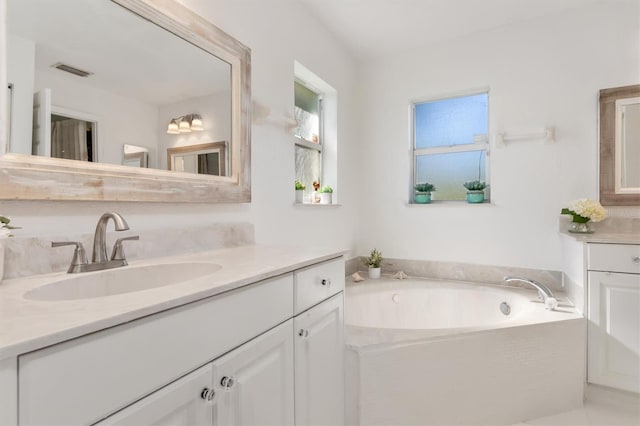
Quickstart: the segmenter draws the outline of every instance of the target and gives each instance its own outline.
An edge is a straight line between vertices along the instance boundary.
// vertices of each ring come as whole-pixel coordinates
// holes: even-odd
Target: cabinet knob
[[[204,388],[201,393],[200,396],[202,399],[208,402],[210,402],[214,399],[215,395],[215,391],[212,389],[208,388]]]
[[[231,390],[231,388],[235,385],[236,381],[234,377],[232,376],[225,376],[221,379],[220,383],[222,387],[226,390]]]
[[[321,284],[324,286],[330,286],[331,284],[331,280],[329,279],[322,279]]]
[[[632,259],[633,263],[639,264],[640,262],[640,256],[633,256]]]
[[[300,329],[298,333],[299,336],[304,338],[308,337],[309,333],[308,330],[302,329]]]

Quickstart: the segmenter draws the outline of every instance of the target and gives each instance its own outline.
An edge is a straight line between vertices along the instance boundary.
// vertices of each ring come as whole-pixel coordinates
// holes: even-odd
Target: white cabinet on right
[[[640,245],[628,244],[597,244],[589,243],[588,251],[588,382],[640,393]]]

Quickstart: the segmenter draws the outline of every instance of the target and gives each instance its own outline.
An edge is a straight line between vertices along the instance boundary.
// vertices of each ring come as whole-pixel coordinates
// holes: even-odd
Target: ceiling
[[[349,49],[356,58],[364,60],[464,36],[502,26],[553,14],[594,2],[599,0],[299,0],[316,16],[327,29]]]

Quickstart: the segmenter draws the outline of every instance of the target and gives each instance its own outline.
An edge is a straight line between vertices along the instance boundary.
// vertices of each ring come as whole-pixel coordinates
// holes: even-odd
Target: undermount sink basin
[[[159,264],[140,266],[128,266],[102,271],[69,275],[62,279],[30,290],[25,294],[25,298],[33,300],[54,301],[96,298],[152,289],[181,283],[210,275],[221,269],[221,265],[201,262],[190,262],[186,263],[179,263]]]

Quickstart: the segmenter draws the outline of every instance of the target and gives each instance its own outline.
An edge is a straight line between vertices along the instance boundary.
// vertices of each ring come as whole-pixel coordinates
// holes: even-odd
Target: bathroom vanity
[[[147,268],[152,271],[155,264],[208,263],[219,265],[213,272],[182,282],[144,290],[87,298],[66,292],[65,300],[51,300],[34,290],[52,282],[68,279],[69,274],[58,273],[8,280],[0,285],[0,303],[3,320],[0,329],[0,424],[40,425],[119,424],[192,424],[196,425],[269,424],[286,425],[343,424],[343,311],[344,261],[340,252],[244,246],[168,258],[134,262],[126,268]],[[98,277],[104,271],[87,273]]]
[[[601,232],[585,236],[577,236],[563,235],[567,284],[588,320],[588,359],[587,382],[640,393],[640,234],[633,232],[627,232],[616,234]]]

